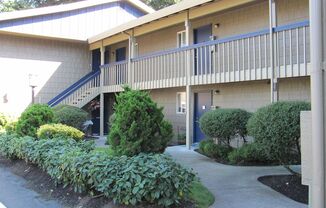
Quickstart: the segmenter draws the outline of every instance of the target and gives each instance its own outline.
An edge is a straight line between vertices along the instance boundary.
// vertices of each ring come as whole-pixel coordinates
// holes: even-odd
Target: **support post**
[[[189,49],[187,52],[187,60],[186,83],[187,81],[186,88],[186,104],[187,102],[186,109],[186,147],[191,150],[191,146],[193,141],[193,127],[192,129],[193,123],[193,112],[192,105],[193,101],[192,97],[192,92],[190,80],[191,78],[191,52]],[[188,10],[187,15],[185,22],[186,38],[186,42],[188,46],[192,43],[190,41],[191,29],[191,24],[189,20],[189,12]]]
[[[100,136],[104,136],[104,98],[103,87],[104,81],[103,77],[102,68],[100,68],[101,72],[100,79]],[[104,65],[105,61],[105,48],[102,43],[101,49],[100,47],[101,55],[101,65]]]
[[[325,112],[324,100],[323,77],[323,70],[326,68],[323,63],[323,50],[322,46],[324,45],[323,38],[323,28],[322,13],[325,1],[319,0],[310,0],[310,30],[311,38],[310,36],[311,48],[311,93],[312,121],[312,183],[310,187],[311,196],[311,200],[310,208],[325,208],[325,137],[325,122],[324,118]]]
[[[132,60],[135,56],[135,47],[136,43],[135,42],[135,38],[132,33],[132,35],[129,35],[129,49],[128,66],[128,83],[131,88],[133,85],[134,79],[134,75],[133,64]]]
[[[271,103],[277,102],[279,100],[278,85],[278,73],[276,69],[275,68],[275,46],[276,42],[274,38],[274,28],[275,28],[277,24],[276,9],[276,5],[275,0],[269,0],[269,19],[270,39],[270,59],[271,77],[270,81],[271,85]]]

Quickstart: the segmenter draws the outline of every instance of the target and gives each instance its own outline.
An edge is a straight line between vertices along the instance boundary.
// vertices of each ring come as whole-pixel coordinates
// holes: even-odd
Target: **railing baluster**
[[[297,41],[296,39],[297,47],[297,68],[298,72],[297,76],[300,76],[300,52],[299,48],[300,50],[299,41],[299,28],[296,28],[296,37]]]
[[[304,69],[304,75],[307,75],[307,62],[306,58],[307,60],[306,53],[306,27],[303,27],[303,53]]]

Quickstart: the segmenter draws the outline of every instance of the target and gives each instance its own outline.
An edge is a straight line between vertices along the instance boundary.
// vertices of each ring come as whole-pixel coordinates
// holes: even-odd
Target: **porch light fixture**
[[[27,75],[29,76],[29,86],[31,87],[32,97],[32,102],[30,103],[34,104],[35,102],[35,92],[34,90],[37,86],[37,75],[33,74],[31,74]]]
[[[214,23],[214,28],[219,28],[220,27],[220,23],[216,23],[215,25]]]

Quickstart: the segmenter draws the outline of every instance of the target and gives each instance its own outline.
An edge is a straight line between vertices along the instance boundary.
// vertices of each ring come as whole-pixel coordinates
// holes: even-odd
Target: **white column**
[[[100,80],[100,136],[104,136],[104,101],[103,84],[103,73],[101,73]],[[101,65],[104,65],[105,61],[105,47],[102,45],[100,49],[101,53]],[[102,71],[102,67],[100,70]]]
[[[128,83],[131,88],[133,85],[134,79],[134,75],[133,64],[132,60],[135,56],[135,46],[136,44],[135,37],[131,35],[129,37],[129,50],[128,67]]]
[[[186,145],[188,149],[190,149],[193,142],[193,115],[193,107],[192,109],[193,103],[193,94],[190,83],[191,73],[191,52],[190,49],[187,53],[187,65],[186,78],[187,82],[186,89],[186,104],[187,102],[186,111]],[[191,33],[191,24],[189,20],[189,16],[187,13],[187,18],[185,22],[186,37],[186,41],[187,45],[190,45],[191,43],[190,37]]]
[[[275,68],[275,50],[274,50],[276,42],[274,38],[274,28],[275,28],[277,24],[276,9],[276,5],[275,0],[269,0],[269,19],[270,25],[269,23],[270,33],[270,53],[271,81],[270,79],[271,85],[271,102],[273,103],[278,101],[279,100],[278,85],[278,74],[276,69]]]
[[[323,27],[322,16],[323,6],[326,7],[324,0],[322,5],[322,0],[310,0],[310,21],[311,63],[311,96],[312,118],[312,185],[310,186],[311,196],[311,200],[310,208],[325,208],[325,160],[325,122],[324,117],[325,113],[323,96],[324,98],[323,87],[323,69],[326,68],[323,63],[323,59],[322,55],[323,51]]]

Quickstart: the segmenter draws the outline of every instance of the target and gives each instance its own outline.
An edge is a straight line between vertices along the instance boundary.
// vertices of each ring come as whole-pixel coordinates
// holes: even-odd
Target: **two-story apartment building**
[[[180,3],[135,19],[88,38],[88,50],[99,58],[93,58],[94,72],[85,76],[48,102],[52,106],[62,103],[83,107],[93,99],[98,99],[100,104],[100,134],[107,133],[109,116],[113,113],[113,105],[115,98],[115,94],[122,91],[122,85],[126,84],[135,89],[148,90],[155,101],[163,107],[166,118],[172,122],[176,135],[186,133],[188,146],[204,138],[199,128],[198,120],[202,114],[211,109],[218,108],[241,108],[251,111],[278,100],[310,100],[310,50],[309,27],[309,0],[185,0]],[[95,69],[100,64],[100,71]]]
[[[199,141],[204,138],[199,128],[198,120],[203,113],[213,108],[241,108],[251,111],[277,100],[310,100],[310,82],[309,78],[310,68],[309,33],[309,0],[278,0],[274,1],[260,0],[223,0],[217,1],[199,0],[197,1],[185,1],[154,13],[146,15],[93,37],[89,39],[90,50],[102,50],[101,82],[99,85],[103,109],[102,114],[102,130],[112,109],[115,93],[121,91],[121,84],[129,84],[133,89],[149,90],[154,100],[164,107],[165,116],[173,123],[176,135],[186,131],[188,144]]]
[[[100,54],[89,50],[87,39],[92,36],[154,11],[154,10],[138,0],[89,0],[69,4],[11,12],[0,13],[0,111],[10,115],[17,116],[26,108],[31,101],[31,86],[35,86],[35,102],[46,103],[65,89],[93,70],[97,70],[100,63]]]

